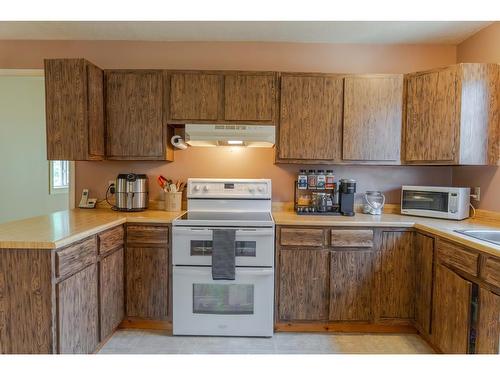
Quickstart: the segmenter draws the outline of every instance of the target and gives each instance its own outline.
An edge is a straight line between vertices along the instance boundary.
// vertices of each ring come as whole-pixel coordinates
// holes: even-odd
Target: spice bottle
[[[334,175],[332,170],[327,170],[325,185],[325,188],[328,189],[334,189],[335,186],[334,181]]]
[[[316,189],[320,190],[324,190],[325,189],[326,179],[326,174],[325,176],[324,170],[318,170],[316,177]]]
[[[307,177],[308,187],[308,189],[316,189],[316,186],[317,182],[315,170],[309,170]]]
[[[308,187],[308,177],[305,169],[301,169],[298,176],[298,181],[297,186],[298,184],[298,189],[307,189]]]

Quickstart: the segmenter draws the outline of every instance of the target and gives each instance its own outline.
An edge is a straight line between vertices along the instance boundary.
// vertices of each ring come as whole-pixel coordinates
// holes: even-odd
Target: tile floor
[[[99,354],[354,354],[358,353],[367,354],[427,354],[434,352],[417,334],[341,334],[319,333],[276,333],[272,338],[214,337],[171,336],[161,331],[134,330],[121,330],[116,332],[102,348]]]

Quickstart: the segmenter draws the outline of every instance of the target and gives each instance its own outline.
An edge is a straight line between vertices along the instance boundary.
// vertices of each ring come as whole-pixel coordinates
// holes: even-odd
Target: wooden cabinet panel
[[[480,275],[483,280],[488,283],[500,289],[500,259],[491,257],[487,257],[482,265]]]
[[[356,229],[352,230],[344,229],[333,229],[330,231],[331,235],[331,246],[336,247],[360,247],[364,248],[373,246],[374,233],[372,229]]]
[[[149,71],[136,70],[132,71],[106,71],[106,105],[107,127],[107,158],[114,159],[159,160],[163,160],[170,157],[164,148],[164,130],[163,121],[164,109],[163,92],[164,94],[163,75],[161,71]]]
[[[383,232],[382,237],[382,247],[380,251],[380,318],[395,318],[410,319],[414,317],[414,255],[413,232]]]
[[[459,132],[460,93],[459,74],[457,66],[446,68],[408,76],[407,83],[407,107],[405,131],[405,159],[409,162],[444,162],[453,163],[458,161],[458,147],[457,140]]]
[[[481,354],[499,354],[500,350],[499,346],[500,340],[500,296],[491,292],[484,288],[479,288],[479,312],[477,326],[477,332],[476,353]]]
[[[468,350],[470,308],[472,284],[459,276],[449,269],[441,264],[436,264],[433,303],[432,332],[432,342],[443,352],[449,354],[466,354]]]
[[[462,247],[458,245],[445,240],[439,239],[437,249],[437,254],[439,261],[448,265],[468,273],[473,276],[477,276],[478,270],[478,261],[479,255]]]
[[[132,245],[137,244],[142,245],[146,245],[149,247],[153,247],[157,246],[164,247],[168,245],[169,235],[169,230],[167,226],[141,225],[127,225],[127,244]]]
[[[100,338],[103,340],[113,333],[116,328],[122,321],[124,317],[124,250],[121,248],[101,260],[100,265]]]
[[[403,75],[382,75],[380,76],[347,76],[344,81],[344,110],[343,133],[343,151],[342,156],[344,160],[361,161],[391,161],[396,162],[400,160],[401,133],[402,125],[403,101]]]
[[[127,246],[126,251],[126,315],[130,317],[147,318],[161,320],[166,320],[168,316],[168,282],[169,278],[168,261],[168,249],[165,247],[135,247]]]
[[[119,226],[98,234],[99,242],[99,254],[102,255],[119,247],[123,246],[124,242],[124,229],[122,225]]]
[[[424,235],[416,232],[415,239],[415,321],[419,329],[426,334],[429,335],[431,330],[431,314],[433,272],[434,238]]]
[[[226,74],[224,80],[224,120],[229,121],[244,121],[269,123],[271,124],[275,122],[276,86],[276,73],[270,73],[252,74],[250,73],[240,73],[236,74]]]
[[[95,263],[56,285],[57,310],[57,319],[58,349],[59,353],[89,354],[94,351],[99,341],[98,322],[98,290],[97,265]]]
[[[104,136],[102,71],[84,59],[52,59],[44,61],[45,71],[46,132],[47,136],[47,160],[98,160],[104,158]]]
[[[91,237],[84,240],[57,251],[55,256],[56,262],[56,276],[59,277],[70,275],[90,264],[94,262],[97,252],[97,246],[95,237]]]
[[[169,101],[170,105],[169,114],[169,120],[176,121],[183,120],[204,121],[217,120],[219,117],[219,109],[222,97],[222,88],[223,76],[219,73],[185,72],[172,72],[170,75],[170,90]]]
[[[371,321],[373,317],[373,307],[375,300],[373,297],[374,289],[375,272],[372,251],[335,251],[331,252],[330,285],[330,305],[329,320],[366,321]]]
[[[281,80],[281,89],[280,120],[278,146],[278,159],[318,161],[336,161],[340,160],[342,126],[343,80],[340,76],[313,75],[303,75],[283,74]]]
[[[312,321],[328,319],[329,301],[329,252],[324,250],[287,250],[280,250],[279,269],[279,319],[285,321],[308,320]]]
[[[301,228],[280,228],[280,244],[286,246],[297,246],[318,247],[323,246],[324,242],[324,233],[323,229]]]

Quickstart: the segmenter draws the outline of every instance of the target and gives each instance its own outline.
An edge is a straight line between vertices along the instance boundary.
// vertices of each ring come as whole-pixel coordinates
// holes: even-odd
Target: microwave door
[[[448,211],[448,206],[449,194],[442,192],[418,191],[409,190],[405,190],[403,193],[403,208],[406,210],[411,210],[434,211],[445,213],[449,212]]]

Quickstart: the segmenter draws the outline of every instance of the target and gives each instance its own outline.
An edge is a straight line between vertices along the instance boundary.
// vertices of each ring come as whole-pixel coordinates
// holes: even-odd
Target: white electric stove
[[[271,181],[266,179],[189,179],[187,186],[188,212],[173,221],[172,254],[173,270],[173,335],[261,336],[273,336],[274,272],[274,224],[271,214]],[[235,280],[212,280],[211,264],[213,229],[231,228],[235,230]]]

